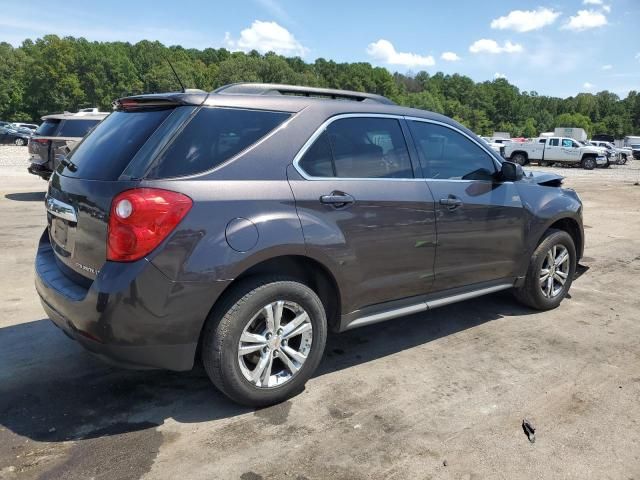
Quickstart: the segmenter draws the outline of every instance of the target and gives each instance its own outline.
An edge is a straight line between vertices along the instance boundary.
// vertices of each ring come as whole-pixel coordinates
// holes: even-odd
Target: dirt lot
[[[45,222],[42,200],[46,183],[26,173],[26,148],[0,147],[0,267],[2,272],[0,306],[0,478],[90,479],[296,479],[559,478],[640,479],[640,206],[640,164],[588,172],[577,169],[560,169],[584,200],[587,243],[581,274],[572,287],[571,296],[555,312],[537,313],[523,308],[503,293],[330,337],[324,362],[304,393],[281,405],[256,411],[235,407],[211,386],[201,369],[186,374],[124,371],[101,364],[63,335],[45,317],[34,292],[32,266],[36,244]],[[524,416],[537,427],[535,443],[530,443],[520,427]]]

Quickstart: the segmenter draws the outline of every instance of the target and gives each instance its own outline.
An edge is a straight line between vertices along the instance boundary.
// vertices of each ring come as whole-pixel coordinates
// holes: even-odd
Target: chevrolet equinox
[[[199,355],[212,382],[233,401],[258,407],[279,402],[301,391],[321,360],[328,330],[338,332],[419,312],[501,290],[512,290],[519,301],[540,311],[556,308],[568,292],[584,246],[581,202],[575,191],[561,187],[562,177],[546,173],[525,173],[521,166],[503,160],[472,132],[443,115],[398,106],[383,96],[348,91],[269,84],[233,84],[208,93],[197,90],[126,97],[115,102],[113,111],[60,163],[50,179],[46,199],[48,226],[40,240],[36,260],[36,286],[46,313],[57,326],[91,352],[125,367],[190,370]]]

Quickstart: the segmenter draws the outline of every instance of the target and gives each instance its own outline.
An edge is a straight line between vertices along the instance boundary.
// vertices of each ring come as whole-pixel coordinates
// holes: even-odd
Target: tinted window
[[[467,137],[450,128],[436,124],[410,121],[411,130],[415,140],[424,174],[426,178],[443,179],[489,179],[495,173],[496,167],[492,157],[478,145]]]
[[[57,136],[64,137],[77,137],[81,138],[85,136],[91,128],[93,128],[101,120],[94,119],[74,120],[66,119],[63,123]]]
[[[306,152],[298,164],[308,175],[316,177],[331,177],[335,176],[332,159],[331,149],[326,131],[324,131]]]
[[[54,119],[50,119],[45,121],[38,127],[36,131],[36,135],[45,136],[53,136],[56,130],[60,123],[60,120]]]
[[[135,154],[154,131],[171,112],[171,109],[136,112],[115,112],[106,117],[73,151],[69,156],[69,160],[73,162],[73,166],[64,168],[63,175],[81,178],[101,180],[115,180],[120,176]]]
[[[249,147],[288,119],[291,114],[280,112],[273,112],[241,109],[203,108],[194,117],[171,144],[158,158],[148,175],[153,178],[162,178],[189,175],[209,170],[234,156]]]
[[[549,146],[559,146],[559,139],[555,138],[553,138],[549,140]]]
[[[398,120],[385,118],[345,118],[333,122],[326,128],[333,156],[336,176],[346,178],[413,178],[413,173],[404,137]]]

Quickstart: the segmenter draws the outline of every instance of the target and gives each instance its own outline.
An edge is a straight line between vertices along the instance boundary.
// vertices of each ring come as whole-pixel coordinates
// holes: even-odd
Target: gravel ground
[[[0,298],[0,479],[228,479],[251,480],[274,479],[476,479],[557,478],[640,479],[640,334],[638,284],[640,276],[640,186],[635,186],[640,163],[591,172],[568,168],[544,168],[566,174],[566,185],[577,189],[585,205],[586,250],[581,269],[568,297],[556,311],[536,312],[522,307],[504,292],[329,337],[324,361],[304,392],[283,404],[260,410],[239,408],[214,389],[201,369],[186,373],[128,371],[104,365],[62,334],[46,318],[33,289],[33,262],[36,246],[45,224],[43,201],[46,183],[26,172],[21,149],[1,147],[0,178],[12,175],[11,181],[0,183],[0,287],[3,294]],[[536,428],[536,442],[531,444],[520,425],[526,416]]]

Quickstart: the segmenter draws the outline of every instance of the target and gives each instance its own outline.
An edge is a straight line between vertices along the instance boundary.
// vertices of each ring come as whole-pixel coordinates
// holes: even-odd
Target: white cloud
[[[519,53],[523,51],[522,45],[513,43],[507,40],[501,47],[495,40],[489,39],[481,39],[474,42],[469,48],[470,53],[489,53],[493,54],[508,53]]]
[[[435,59],[431,56],[423,56],[418,54],[406,52],[398,52],[390,41],[384,39],[380,39],[376,42],[370,43],[367,48],[367,53],[376,60],[391,65],[396,65],[409,68],[414,67],[426,67],[435,65]]]
[[[603,71],[604,70],[609,70],[613,69],[613,65],[609,64],[606,64],[601,67]]]
[[[303,56],[309,51],[289,31],[275,22],[268,22],[255,20],[250,27],[240,31],[240,39],[234,40],[228,32],[225,35],[225,42],[229,48],[236,50],[248,51],[255,50],[262,53],[272,51],[278,54],[289,55]]]
[[[451,52],[447,51],[442,53],[441,58],[442,60],[452,62],[458,61],[461,59],[460,58],[455,52]]]
[[[600,0],[583,0],[583,4],[588,5],[602,5],[604,1]]]
[[[498,72],[497,71],[494,75],[494,79],[507,79],[507,76],[505,74]]]
[[[596,86],[588,82],[586,82],[583,84],[583,88],[589,90],[591,90]]]
[[[602,8],[605,12],[610,13],[611,11],[611,6],[609,5],[602,5]]]
[[[603,13],[592,10],[579,10],[575,16],[571,16],[568,22],[561,28],[576,31],[581,31],[593,28],[601,27],[608,24],[607,19]]]
[[[640,60],[640,52],[638,52],[635,56],[636,61],[637,60]]]
[[[504,29],[514,30],[518,32],[526,32],[536,30],[542,28],[555,22],[561,13],[548,8],[541,7],[535,10],[513,10],[508,15],[492,20],[491,25],[491,29],[506,30]]]

